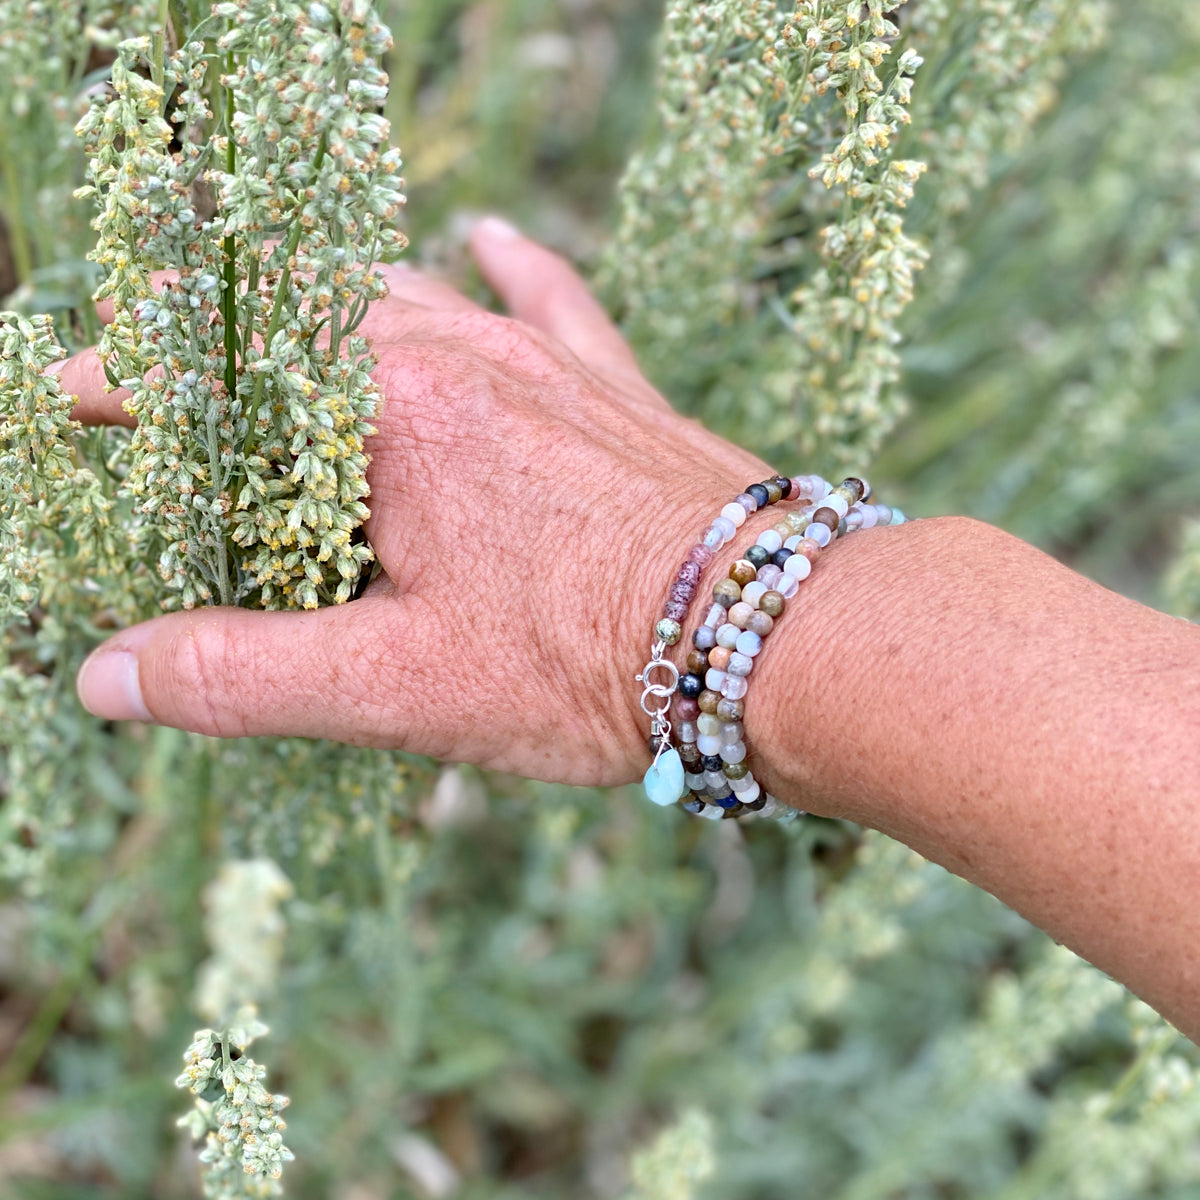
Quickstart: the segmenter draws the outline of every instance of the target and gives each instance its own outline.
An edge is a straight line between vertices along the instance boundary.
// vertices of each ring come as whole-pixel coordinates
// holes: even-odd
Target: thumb
[[[411,674],[390,660],[388,647],[403,644],[387,636],[405,601],[382,593],[345,605],[312,612],[256,612],[225,607],[175,613],[149,621],[114,636],[90,655],[77,674],[77,691],[86,710],[103,719],[148,721],[218,737],[278,735],[324,738],[372,746],[402,745],[405,732],[396,695],[397,684]]]
[[[640,373],[635,357],[618,329],[591,293],[582,278],[564,258],[520,234],[518,230],[498,218],[486,218],[475,227],[470,238],[472,252],[485,279],[505,304],[512,316],[555,337],[587,365],[599,371],[614,370]]]

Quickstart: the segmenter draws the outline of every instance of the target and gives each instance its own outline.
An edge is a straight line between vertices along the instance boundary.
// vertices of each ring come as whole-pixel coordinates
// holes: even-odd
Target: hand
[[[103,718],[148,720],[214,736],[297,735],[399,749],[560,782],[611,786],[638,778],[649,763],[648,726],[633,677],[644,663],[664,592],[704,523],[750,481],[775,474],[766,464],[674,413],[642,376],[629,348],[567,262],[491,219],[474,232],[471,252],[513,319],[488,313],[450,288],[412,270],[389,270],[390,297],[373,307],[367,324],[385,404],[369,447],[372,516],[366,530],[384,573],[357,602],[316,612],[265,613],[215,607],[162,616],[112,637],[85,662],[77,683],[84,706]],[[129,422],[118,393],[106,393],[99,358],[90,350],[64,364],[61,384],[80,398],[75,415],[87,422]]]

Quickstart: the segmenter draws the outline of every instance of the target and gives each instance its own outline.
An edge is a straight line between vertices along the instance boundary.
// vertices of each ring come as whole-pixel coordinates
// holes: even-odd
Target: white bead
[[[742,631],[734,624],[727,622],[719,627],[716,632],[717,645],[724,648],[733,649],[736,645],[737,638]]]
[[[707,736],[716,735],[722,733],[722,724],[714,714],[708,713],[701,713],[694,725],[698,733]]]
[[[776,585],[783,574],[781,568],[773,564],[767,564],[760,568],[757,573],[757,581],[763,583],[769,589],[773,589]]]
[[[823,524],[819,523],[815,523],[810,526],[806,532],[806,536],[812,540],[817,542],[820,547],[825,548],[832,541],[833,535],[831,530]]]
[[[724,816],[724,810],[718,806],[712,805],[706,805],[706,807],[697,815],[705,819],[712,820],[722,820]]]
[[[712,629],[717,630],[722,624],[726,623],[727,617],[727,611],[721,604],[714,604],[710,609],[704,621],[704,625]]]
[[[722,509],[720,515],[734,524],[735,527],[740,528],[745,523],[748,514],[743,506],[735,502],[726,505]]]
[[[715,735],[708,735],[699,737],[696,743],[698,749],[701,755],[714,755],[718,753],[722,747],[722,743],[719,736]]]
[[[877,511],[873,505],[862,505],[855,508],[861,513],[861,528],[865,530],[873,528],[879,523],[879,516]]]
[[[722,761],[731,764],[736,764],[744,761],[747,752],[744,742],[738,742],[731,745],[721,746],[719,753]]]
[[[785,540],[783,544],[783,548],[794,552],[803,538],[803,534],[796,534]]]
[[[778,551],[782,546],[782,536],[773,529],[769,529],[760,534],[756,543],[772,554]]]
[[[784,573],[782,578],[775,589],[783,596],[785,600],[790,600],[798,593],[800,581],[795,576]]]
[[[731,722],[722,724],[719,732],[723,744],[729,744],[743,739],[744,729],[744,722]]]
[[[784,574],[792,577],[799,581],[806,579],[812,572],[812,563],[804,555],[796,554],[787,560],[783,568]]]
[[[692,743],[696,742],[699,732],[697,722],[685,721],[680,723],[678,730],[679,740],[684,743]]]
[[[705,676],[705,685],[707,689],[716,692],[720,692],[727,678],[727,672],[714,668],[709,668]]]
[[[740,779],[730,780],[729,784],[732,790],[741,797],[744,793],[753,788],[758,786],[751,773],[748,772],[745,776]]]
[[[701,773],[685,773],[685,781],[689,789],[693,791],[699,791],[703,789],[705,785],[705,776]]]
[[[812,477],[814,485],[811,493],[815,502],[823,500],[829,493],[832,489],[832,485],[822,477],[815,475]]]
[[[843,519],[846,532],[856,531],[863,528],[863,515],[861,511],[852,508]]]
[[[757,799],[761,794],[761,788],[751,775],[747,775],[741,782],[749,781],[750,786],[738,792],[738,796],[742,803],[747,804],[752,802]]]
[[[722,516],[713,521],[712,531],[720,533],[722,541],[722,545],[726,544],[733,539],[736,533],[736,527],[732,521]]]
[[[825,497],[822,503],[822,507],[832,508],[837,514],[840,519],[846,516],[849,508],[848,503],[844,496],[836,494],[830,494]]]
[[[727,675],[719,689],[722,697],[733,700],[743,699],[748,692],[748,683],[745,677]]]
[[[756,579],[745,585],[742,591],[742,600],[753,608],[757,609],[762,597],[770,588],[764,583]]]
[[[707,789],[714,790],[719,788],[723,789],[727,783],[727,779],[722,771],[718,770],[716,771],[708,771],[704,773],[704,784]]]

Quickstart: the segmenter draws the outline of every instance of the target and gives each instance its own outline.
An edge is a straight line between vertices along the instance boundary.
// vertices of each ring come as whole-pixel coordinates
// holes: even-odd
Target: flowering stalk
[[[108,273],[98,295],[113,299],[115,316],[100,345],[110,377],[131,391],[127,406],[138,422],[131,446],[128,488],[158,537],[160,576],[185,607],[208,603],[308,608],[349,599],[373,555],[358,531],[368,515],[365,442],[378,401],[367,343],[357,332],[369,304],[387,291],[374,263],[395,257],[405,241],[391,225],[402,204],[399,153],[387,147],[388,125],[376,112],[388,90],[379,59],[391,41],[370,0],[345,0],[333,7],[282,0],[216,3],[199,36],[164,54],[159,85],[155,45],[150,37],[124,42],[113,70],[113,95],[96,105],[79,126],[92,162],[90,194],[99,203],[97,261]],[[173,271],[169,282],[154,283],[155,271]]]

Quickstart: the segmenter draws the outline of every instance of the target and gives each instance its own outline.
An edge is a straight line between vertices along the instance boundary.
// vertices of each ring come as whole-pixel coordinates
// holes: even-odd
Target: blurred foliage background
[[[571,1197],[903,1200],[1192,1198],[1200,1194],[1200,1108],[1196,1052],[1137,1001],[986,896],[884,839],[817,819],[787,829],[694,823],[646,808],[633,793],[572,791],[308,742],[212,744],[167,730],[113,730],[81,717],[71,697],[71,668],[95,627],[8,647],[0,706],[0,834],[0,1197],[100,1200],[198,1195],[193,1153],[173,1123],[185,1100],[171,1085],[193,1026],[196,983],[249,950],[256,916],[284,915],[288,935],[258,987],[272,1087],[291,1095],[287,1194],[340,1200]],[[479,292],[460,250],[472,214],[499,209],[591,270],[672,401],[790,468],[826,471],[869,454],[875,488],[916,515],[963,511],[999,523],[1119,590],[1193,616],[1200,610],[1199,502],[1196,309],[1200,160],[1193,134],[1200,89],[1200,15],[1189,0],[1146,0],[1134,10],[1030,0],[913,0],[900,17],[924,56],[897,155],[929,161],[904,225],[929,251],[911,303],[898,306],[899,380],[877,356],[859,408],[825,440],[819,395],[836,392],[842,364],[805,342],[799,291],[819,286],[819,222],[852,220],[852,205],[808,180],[837,120],[797,83],[793,108],[818,112],[781,138],[777,110],[754,136],[780,139],[775,162],[730,150],[726,87],[755,43],[726,5],[673,4],[665,40],[662,5],[645,0],[386,0],[396,40],[389,115],[408,162],[413,257]],[[82,167],[51,101],[103,80],[106,52],[94,38],[50,56],[31,33],[50,5],[8,3],[0,36],[0,290],[25,311],[54,311],[69,343],[90,340],[87,215],[69,199]],[[291,896],[254,890],[254,873],[220,868],[270,858],[291,881]],[[677,181],[728,162],[704,201]],[[220,925],[232,902],[242,928]]]

